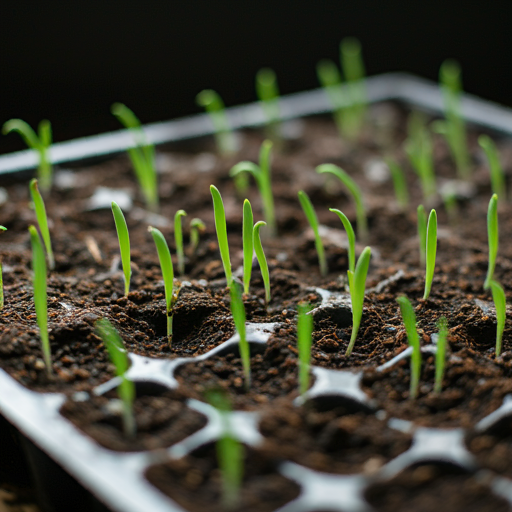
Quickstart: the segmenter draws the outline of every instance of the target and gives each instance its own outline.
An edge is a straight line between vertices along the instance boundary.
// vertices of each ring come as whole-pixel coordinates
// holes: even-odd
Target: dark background
[[[194,96],[203,88],[216,88],[228,106],[255,100],[254,76],[259,67],[268,66],[276,70],[282,94],[318,87],[314,65],[323,57],[338,58],[338,43],[344,36],[351,35],[361,39],[368,75],[391,71],[405,71],[436,80],[440,63],[447,57],[457,58],[462,65],[464,86],[467,91],[506,104],[512,104],[511,52],[512,2],[410,1],[260,1],[186,0],[180,1],[87,0],[38,2],[5,0],[0,8],[0,124],[12,117],[20,117],[35,126],[43,117],[52,120],[55,141],[117,129],[118,124],[108,111],[114,101],[122,101],[132,108],[143,122],[159,121],[198,112]],[[24,148],[18,135],[0,136],[0,153]]]

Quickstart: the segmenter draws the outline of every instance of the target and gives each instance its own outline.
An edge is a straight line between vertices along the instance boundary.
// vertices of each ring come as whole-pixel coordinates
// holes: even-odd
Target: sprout
[[[315,245],[318,257],[321,275],[326,276],[328,272],[327,262],[323,245],[322,240],[320,236],[318,219],[313,206],[306,192],[301,190],[298,193],[299,200],[309,223],[313,231],[315,239]]]
[[[270,140],[265,140],[262,144],[259,156],[259,165],[254,164],[253,162],[245,161],[239,163],[232,167],[229,175],[233,177],[243,172],[248,172],[253,175],[260,193],[263,209],[264,216],[268,226],[270,233],[273,237],[276,233],[276,228],[274,208],[274,203],[271,182],[270,159],[270,154],[273,144]]]
[[[279,123],[280,119],[279,98],[279,90],[275,73],[272,69],[264,68],[259,70],[256,76],[256,89],[257,95],[262,105],[262,108],[267,118],[270,138],[277,139],[279,135]]]
[[[488,135],[480,135],[478,139],[479,145],[483,148],[489,163],[492,191],[504,200],[506,200],[506,189],[504,173],[500,161],[496,145]]]
[[[186,216],[186,212],[181,209],[176,212],[174,219],[174,235],[177,254],[178,266],[178,271],[181,276],[185,273],[185,265],[184,256],[183,241],[182,226],[181,217]]]
[[[125,296],[127,296],[129,292],[131,275],[130,250],[130,243],[128,230],[126,221],[121,209],[116,202],[113,201],[111,205],[116,227],[120,249],[121,259],[123,269],[125,285]]]
[[[264,284],[265,292],[265,303],[268,305],[271,299],[269,271],[268,266],[261,242],[260,234],[260,230],[261,226],[266,226],[266,223],[263,221],[259,221],[254,225],[253,232],[253,244],[256,255],[260,268]]]
[[[496,357],[500,356],[502,345],[502,338],[505,325],[506,315],[506,300],[505,293],[503,287],[497,282],[491,279],[490,285],[492,293],[493,300],[495,305],[497,322],[496,349]]]
[[[409,195],[405,175],[403,171],[399,165],[394,161],[390,159],[387,159],[386,162],[391,174],[392,179],[396,198],[397,202],[401,209],[406,209],[409,203]]]
[[[437,218],[436,211],[432,209],[429,216],[427,228],[426,241],[426,269],[425,286],[423,299],[427,300],[430,294],[431,286],[433,278],[435,266],[437,245]]]
[[[493,279],[498,248],[499,239],[498,226],[498,216],[497,212],[498,196],[494,193],[489,202],[487,218],[488,239],[489,253],[489,262],[487,275],[484,284],[484,289],[488,289]]]
[[[40,331],[41,345],[45,367],[48,378],[52,377],[51,359],[50,346],[48,332],[47,295],[47,273],[45,257],[42,243],[38,233],[35,227],[32,224],[29,228],[32,248],[33,276],[34,301],[38,327]]]
[[[357,227],[358,235],[362,242],[367,241],[368,235],[367,221],[363,198],[362,191],[352,178],[341,168],[333,164],[323,164],[316,167],[316,171],[319,173],[329,173],[333,174],[340,179],[343,184],[347,187],[355,202],[356,207]]]
[[[233,281],[230,287],[231,308],[234,324],[239,337],[239,350],[242,362],[246,392],[249,391],[251,380],[250,357],[250,349],[246,335],[246,320],[245,309],[239,287],[237,282]]]
[[[193,218],[190,223],[190,250],[193,255],[198,247],[199,241],[199,233],[203,233],[206,229],[204,222],[198,218]]]
[[[355,271],[355,236],[354,231],[350,222],[348,218],[339,210],[331,208],[329,211],[336,213],[342,222],[344,227],[347,234],[348,241],[349,245],[348,252],[348,268],[353,274]]]
[[[227,236],[227,231],[225,213],[223,202],[219,191],[214,185],[210,185],[210,189],[213,201],[215,224],[220,253],[226,277],[228,287],[230,287],[232,282],[232,275],[228,241]]]
[[[173,306],[177,299],[177,292],[175,296],[173,288],[174,282],[174,274],[172,261],[168,245],[162,233],[157,229],[150,226],[148,230],[151,234],[155,243],[160,263],[164,284],[166,302],[167,332],[169,346],[171,346],[172,336]]]
[[[299,361],[299,390],[302,396],[309,388],[310,382],[310,365],[312,340],[313,322],[313,318],[309,313],[311,309],[310,305],[306,304],[298,304],[298,310],[297,333]]]
[[[52,143],[52,134],[51,123],[47,120],[43,120],[39,123],[38,130],[38,136],[28,124],[20,119],[12,119],[4,123],[2,131],[4,135],[12,131],[18,132],[29,148],[33,149],[39,153],[39,162],[37,174],[41,184],[41,188],[45,193],[50,190],[52,182],[52,168],[49,155],[49,149]]]
[[[249,293],[250,282],[252,269],[253,247],[253,216],[251,204],[248,199],[245,199],[243,206],[243,231],[242,235],[243,241],[243,277],[244,293],[247,294]]]
[[[421,265],[425,264],[426,258],[426,252],[427,230],[427,219],[425,209],[423,205],[419,205],[417,209],[417,229],[419,241],[420,253],[420,263]]]
[[[3,282],[3,276],[2,263],[0,260],[0,310],[3,309],[4,305],[4,301]],[[0,231],[4,231],[8,229],[0,225]]]
[[[136,434],[136,424],[133,409],[133,404],[135,397],[135,387],[133,382],[125,376],[129,366],[129,358],[120,335],[114,327],[106,318],[101,318],[95,324],[96,332],[101,338],[109,354],[111,360],[115,367],[116,375],[120,377],[121,381],[117,389],[123,405],[123,415],[122,417],[124,434],[130,438],[134,438]]]
[[[35,178],[31,180],[29,187],[35,210],[37,220],[47,253],[49,266],[52,270],[55,266],[55,262],[51,244],[50,234],[49,232],[45,206],[43,199],[38,189],[38,182]]]
[[[434,393],[441,393],[443,379],[444,375],[446,354],[446,348],[448,333],[448,325],[446,317],[441,317],[437,323],[438,329],[438,334],[436,346],[435,365],[435,376]]]
[[[122,123],[125,128],[130,129],[133,135],[136,147],[127,150],[131,161],[138,181],[142,191],[147,208],[157,212],[159,205],[157,175],[155,165],[155,147],[147,142],[146,137],[139,120],[131,110],[123,104],[119,103],[114,103],[111,108],[111,112]]]

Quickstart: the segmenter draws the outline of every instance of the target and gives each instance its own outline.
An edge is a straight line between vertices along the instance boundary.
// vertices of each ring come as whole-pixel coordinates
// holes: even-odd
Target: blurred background
[[[490,2],[383,0],[336,1],[266,0],[253,1],[201,0],[172,1],[96,0],[69,2],[50,0],[46,2],[3,2],[0,8],[0,124],[13,117],[20,117],[34,126],[43,118],[52,120],[55,142],[120,128],[108,109],[114,101],[121,101],[133,109],[143,123],[166,120],[200,111],[194,98],[202,88],[212,88],[218,91],[228,106],[255,100],[254,77],[258,69],[267,65],[276,71],[282,94],[318,87],[315,69],[316,62],[325,56],[337,60],[339,41],[346,36],[355,36],[361,40],[368,76],[390,71],[407,71],[436,81],[442,59],[453,57],[461,62],[465,91],[512,106],[510,34],[512,2],[501,0]],[[25,148],[17,134],[0,137],[0,154]]]

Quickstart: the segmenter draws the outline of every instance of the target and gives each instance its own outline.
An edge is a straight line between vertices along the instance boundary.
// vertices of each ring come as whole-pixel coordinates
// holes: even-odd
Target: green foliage
[[[299,389],[302,396],[309,388],[310,382],[310,365],[313,327],[313,318],[309,313],[312,307],[308,304],[299,304],[298,309],[297,334],[299,362]]]
[[[427,219],[425,209],[423,205],[419,205],[417,208],[417,229],[419,241],[420,253],[420,263],[425,265],[426,257],[427,227]]]
[[[121,259],[123,269],[125,285],[125,296],[127,296],[129,292],[131,276],[130,245],[129,234],[125,218],[121,209],[116,202],[113,201],[111,205],[116,227],[120,249]]]
[[[187,215],[184,210],[181,209],[176,212],[174,219],[174,235],[177,254],[178,266],[178,271],[181,276],[185,273],[185,262],[183,242],[182,223],[181,218]]]
[[[232,274],[227,233],[225,213],[223,202],[219,191],[214,185],[210,185],[210,189],[213,201],[215,224],[220,253],[226,277],[228,287],[230,287],[232,282]]]
[[[159,206],[158,189],[158,183],[155,162],[155,150],[153,145],[147,142],[146,137],[139,120],[131,110],[123,104],[119,103],[114,103],[111,108],[111,112],[121,123],[124,127],[132,132],[136,146],[137,147],[127,150],[131,161],[138,181],[142,191],[147,208],[153,211],[157,211]]]
[[[386,161],[386,162],[391,174],[396,198],[397,202],[401,209],[405,210],[409,204],[409,195],[405,175],[401,167],[394,161],[389,158]]]
[[[3,309],[4,305],[4,301],[3,282],[3,276],[2,263],[0,260],[0,310]],[[0,231],[4,231],[8,229],[0,225]]]
[[[257,95],[262,105],[263,110],[267,119],[268,126],[269,138],[275,140],[279,138],[280,127],[279,126],[280,117],[279,98],[279,91],[275,72],[269,68],[264,68],[259,70],[256,76],[256,89]]]
[[[246,391],[249,391],[251,380],[250,357],[250,349],[246,334],[246,320],[245,309],[240,288],[237,282],[233,281],[230,287],[231,310],[236,330],[239,336],[239,350],[242,361],[244,380]]]
[[[493,194],[489,202],[487,218],[488,239],[489,253],[489,262],[487,275],[484,284],[484,289],[489,289],[491,282],[493,279],[498,248],[499,241],[498,226],[498,214],[497,212],[498,198],[497,194]]]
[[[437,323],[438,329],[438,335],[436,347],[435,364],[435,376],[434,393],[440,393],[442,389],[442,384],[444,375],[446,358],[446,349],[448,334],[448,323],[446,317],[441,317]]]
[[[243,231],[242,235],[243,241],[243,277],[244,293],[248,295],[249,291],[252,269],[253,247],[253,214],[251,205],[248,199],[245,199],[243,206]]]
[[[38,182],[35,178],[31,180],[29,187],[35,210],[37,220],[46,250],[50,269],[54,269],[55,263],[51,242],[45,206],[43,199],[38,188]]]
[[[193,218],[190,223],[190,250],[193,255],[198,247],[199,241],[199,234],[204,232],[206,230],[206,226],[202,220],[198,218]]]
[[[484,134],[479,136],[478,142],[484,151],[488,160],[489,164],[491,183],[493,193],[497,194],[502,200],[506,200],[506,191],[505,178],[497,150],[496,145],[490,137]]]
[[[425,300],[429,298],[434,273],[437,247],[437,216],[436,212],[433,208],[430,213],[427,226],[426,243],[426,268],[425,287],[423,299]]]
[[[355,271],[355,234],[351,224],[348,218],[340,210],[331,208],[328,210],[337,214],[344,226],[347,236],[349,245],[348,254],[348,265],[349,269],[353,274]]]
[[[504,330],[506,318],[506,300],[505,293],[503,288],[500,284],[493,280],[491,280],[490,285],[495,306],[496,312],[497,324],[496,347],[496,357],[498,357],[501,353],[503,332]]]
[[[266,259],[263,249],[260,236],[260,230],[261,226],[266,226],[266,223],[263,221],[259,221],[254,225],[253,232],[253,243],[254,249],[260,268],[264,284],[265,292],[265,301],[268,306],[271,298],[270,285],[270,281],[268,265]]]

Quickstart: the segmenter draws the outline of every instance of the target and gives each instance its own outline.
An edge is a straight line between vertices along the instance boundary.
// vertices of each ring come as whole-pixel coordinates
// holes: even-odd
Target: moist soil
[[[92,389],[114,377],[115,371],[93,325],[100,317],[108,318],[118,330],[129,352],[153,358],[175,359],[200,356],[232,337],[235,331],[215,231],[210,186],[215,183],[223,196],[232,264],[236,278],[241,278],[242,198],[250,198],[256,221],[262,218],[260,197],[254,183],[241,195],[229,177],[229,168],[242,159],[257,162],[263,134],[253,131],[243,132],[237,157],[220,157],[210,138],[167,145],[158,150],[160,210],[157,214],[145,210],[127,156],[56,170],[55,185],[45,199],[57,266],[48,273],[48,303],[52,377],[45,373],[34,307],[28,225],[36,223],[26,182],[5,181],[8,200],[0,205],[0,223],[9,229],[0,235],[5,304],[0,316],[0,367],[24,386],[37,392],[62,392],[69,398],[61,413],[104,447],[120,451],[152,450],[172,445],[201,428],[206,419],[186,406],[185,398],[204,400],[209,389],[225,389],[235,410],[258,411],[264,441],[258,451],[248,448],[241,509],[260,510],[249,505],[267,496],[270,511],[297,495],[296,485],[276,475],[277,461],[290,460],[323,472],[372,475],[411,445],[411,434],[391,429],[386,420],[398,417],[421,426],[466,429],[468,447],[482,467],[512,479],[510,428],[476,433],[476,423],[499,407],[512,388],[512,335],[510,319],[506,323],[501,357],[495,357],[496,319],[491,293],[483,289],[488,259],[486,215],[491,192],[489,174],[483,154],[476,141],[480,131],[469,131],[473,178],[448,215],[439,196],[425,203],[426,209],[436,208],[439,222],[436,268],[430,298],[423,301],[424,267],[420,266],[415,207],[424,202],[419,182],[403,151],[408,111],[396,103],[372,107],[367,126],[357,143],[340,139],[331,120],[318,116],[296,123],[301,135],[285,141],[273,154],[272,179],[279,236],[270,238],[261,230],[270,273],[272,299],[266,305],[263,283],[256,261],[253,268],[250,292],[244,299],[247,322],[277,324],[265,347],[251,344],[251,388],[247,391],[237,350],[200,361],[187,361],[176,368],[177,391],[143,390],[135,401],[138,437],[129,440],[122,432],[114,391],[96,398]],[[340,304],[322,308],[322,289],[346,298],[347,240],[339,219],[328,208],[340,208],[355,225],[355,207],[342,184],[313,170],[321,163],[333,163],[345,169],[362,188],[367,209],[372,256],[366,287],[363,317],[352,356],[345,356],[352,329],[350,312]],[[366,498],[378,509],[436,510],[449,501],[451,510],[467,509],[469,496],[453,489],[473,488],[475,511],[504,506],[491,492],[487,481],[476,485],[474,475],[446,474],[433,464],[423,473],[408,469],[389,484],[371,486]],[[373,410],[338,400],[298,405],[296,307],[304,301],[315,307],[311,364],[327,369],[361,372],[361,387],[371,400]],[[220,479],[212,446],[178,461],[167,462],[147,471],[151,482],[191,511],[218,502]],[[187,246],[184,276],[176,276],[181,286],[174,310],[172,345],[167,338],[164,288],[154,243],[146,228],[151,224],[163,232],[175,257],[173,218],[178,209],[185,209],[184,231],[187,244],[191,218],[201,218],[206,226],[196,251]],[[449,336],[443,390],[434,394],[434,355],[423,353],[418,399],[409,398],[410,369],[407,357],[381,372],[377,368],[408,348],[407,338],[396,298],[405,294],[414,305],[422,347],[429,347],[440,317],[448,318]],[[125,297],[118,243],[109,199],[103,208],[91,209],[91,198],[100,186],[124,191],[133,198],[132,208],[124,208],[130,234],[132,269],[130,292]],[[304,190],[312,200],[321,224],[329,271],[325,277],[320,275],[313,235],[297,198],[297,191]],[[411,205],[403,210],[396,204],[391,177],[383,164],[383,155],[392,155],[405,169]],[[494,278],[504,286],[508,303],[512,297],[512,239],[502,235]],[[458,177],[444,139],[434,136],[435,170],[439,186]],[[501,235],[512,231],[512,204],[500,200],[499,219]],[[497,141],[508,183],[512,170],[512,143]],[[356,254],[366,245],[358,240]]]

